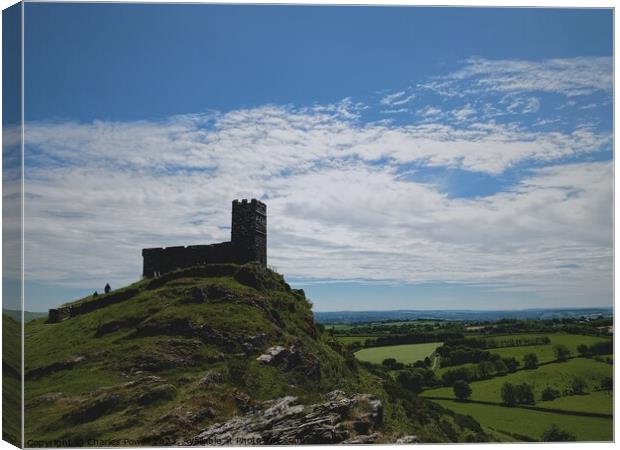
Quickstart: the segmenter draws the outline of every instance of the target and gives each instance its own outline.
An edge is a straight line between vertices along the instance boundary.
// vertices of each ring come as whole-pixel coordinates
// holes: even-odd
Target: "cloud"
[[[508,94],[501,99],[499,103],[507,105],[506,108],[507,112],[515,114],[526,114],[538,112],[540,108],[540,102],[538,98],[534,97],[526,97],[512,94]]]
[[[261,197],[269,207],[269,259],[287,276],[308,279],[336,279],[417,283],[433,281],[492,284],[505,283],[551,293],[581,291],[585,297],[599,291],[611,280],[612,162],[561,163],[563,158],[576,158],[611,148],[611,135],[587,126],[565,131],[536,132],[514,124],[472,121],[460,127],[438,122],[394,125],[386,122],[363,122],[358,119],[365,106],[350,100],[304,108],[273,105],[222,112],[175,116],[159,121],[115,122],[34,122],[27,124],[26,219],[26,271],[29,279],[68,286],[93,287],[105,280],[120,285],[137,279],[141,270],[141,247],[197,244],[229,240],[230,202],[233,198]],[[407,176],[413,163],[418,171],[429,167],[501,175],[507,168],[533,161],[538,168],[523,168],[522,176],[512,188],[479,198],[451,198],[438,185]],[[422,114],[437,118],[440,113],[427,108]]]
[[[538,92],[555,93],[570,97],[592,94],[596,92],[611,93],[613,85],[613,63],[611,57],[589,57],[561,58],[533,61],[510,59],[493,60],[479,57],[465,59],[461,68],[445,76],[439,76],[421,86],[447,96],[459,96],[490,91],[503,93],[518,92]]]
[[[439,118],[439,117],[443,115],[443,111],[439,108],[428,105],[415,112],[417,113],[416,114],[425,118],[434,120]]]
[[[400,91],[395,93],[386,95],[381,99],[380,104],[386,106],[390,106],[395,107],[404,105],[410,102],[415,99],[416,95],[412,93],[408,94],[407,95],[407,91]]]
[[[398,114],[405,113],[409,111],[407,108],[400,108],[398,109],[394,109],[380,110],[379,113],[382,114]]]
[[[452,114],[455,119],[459,122],[463,122],[476,115],[476,111],[468,102],[463,108],[452,111]]]

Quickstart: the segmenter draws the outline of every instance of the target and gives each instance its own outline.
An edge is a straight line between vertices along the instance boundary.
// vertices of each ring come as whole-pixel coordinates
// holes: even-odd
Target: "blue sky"
[[[227,241],[232,198],[259,197],[269,205],[269,261],[297,286],[306,289],[317,310],[388,309],[505,309],[550,306],[611,306],[612,299],[612,10],[340,7],[66,4],[26,4],[26,198],[26,237],[27,309],[39,310],[100,288],[108,281],[119,287],[140,277],[142,247]]]

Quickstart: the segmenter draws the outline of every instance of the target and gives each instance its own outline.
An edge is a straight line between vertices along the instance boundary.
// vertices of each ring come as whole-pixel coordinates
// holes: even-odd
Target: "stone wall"
[[[266,205],[255,199],[249,201],[245,199],[241,201],[235,199],[232,203],[231,241],[208,245],[183,246],[160,248],[150,248],[142,250],[143,262],[143,277],[152,278],[179,269],[209,264],[225,264],[230,263],[243,264],[254,261],[267,265],[267,228]]]
[[[233,263],[235,260],[231,242],[224,242],[219,244],[171,247],[165,248],[142,249],[143,263],[143,276],[150,278],[181,268],[210,264]]]
[[[100,296],[91,300],[81,302],[52,309],[49,310],[48,323],[57,323],[63,320],[93,311],[112,304],[124,301],[138,294],[138,289],[127,289],[118,292]]]

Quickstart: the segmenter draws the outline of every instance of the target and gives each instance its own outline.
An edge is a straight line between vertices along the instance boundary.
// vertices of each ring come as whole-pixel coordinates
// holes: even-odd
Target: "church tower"
[[[258,200],[254,199],[250,201],[244,199],[241,201],[235,199],[232,203],[232,215],[231,238],[232,245],[235,256],[235,262],[239,264],[244,264],[251,261],[256,261],[264,265],[267,265],[267,228],[266,205]]]

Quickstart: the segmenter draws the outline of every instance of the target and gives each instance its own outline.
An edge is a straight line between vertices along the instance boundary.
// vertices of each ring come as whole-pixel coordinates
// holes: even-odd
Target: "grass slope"
[[[27,322],[43,317],[47,317],[48,313],[46,312],[38,312],[24,311],[24,321]],[[9,316],[16,321],[19,322],[21,321],[22,313],[20,310],[3,309],[2,311],[3,315]]]
[[[20,347],[21,345],[21,335],[20,324],[9,315],[3,314],[2,319],[2,356],[3,360],[2,397],[2,427],[3,439],[17,446],[20,446],[21,436],[21,355]]]
[[[287,395],[297,396],[305,403],[322,401],[322,394],[335,389],[376,394],[383,400],[385,422],[381,431],[386,441],[404,434],[414,434],[424,441],[444,442],[487,439],[477,423],[419,398],[357,363],[335,339],[315,325],[311,305],[301,293],[290,289],[280,274],[253,264],[230,268],[231,276],[196,276],[197,270],[181,271],[151,283],[145,280],[128,287],[137,290],[137,294],[128,300],[54,324],[38,319],[27,324],[25,340],[26,356],[26,440],[70,439],[85,446],[96,445],[88,439],[129,439],[121,445],[167,445],[192,436],[209,426],[248,411],[258,402]],[[298,359],[286,367],[263,364],[255,359],[268,348],[277,345],[294,350]]]

